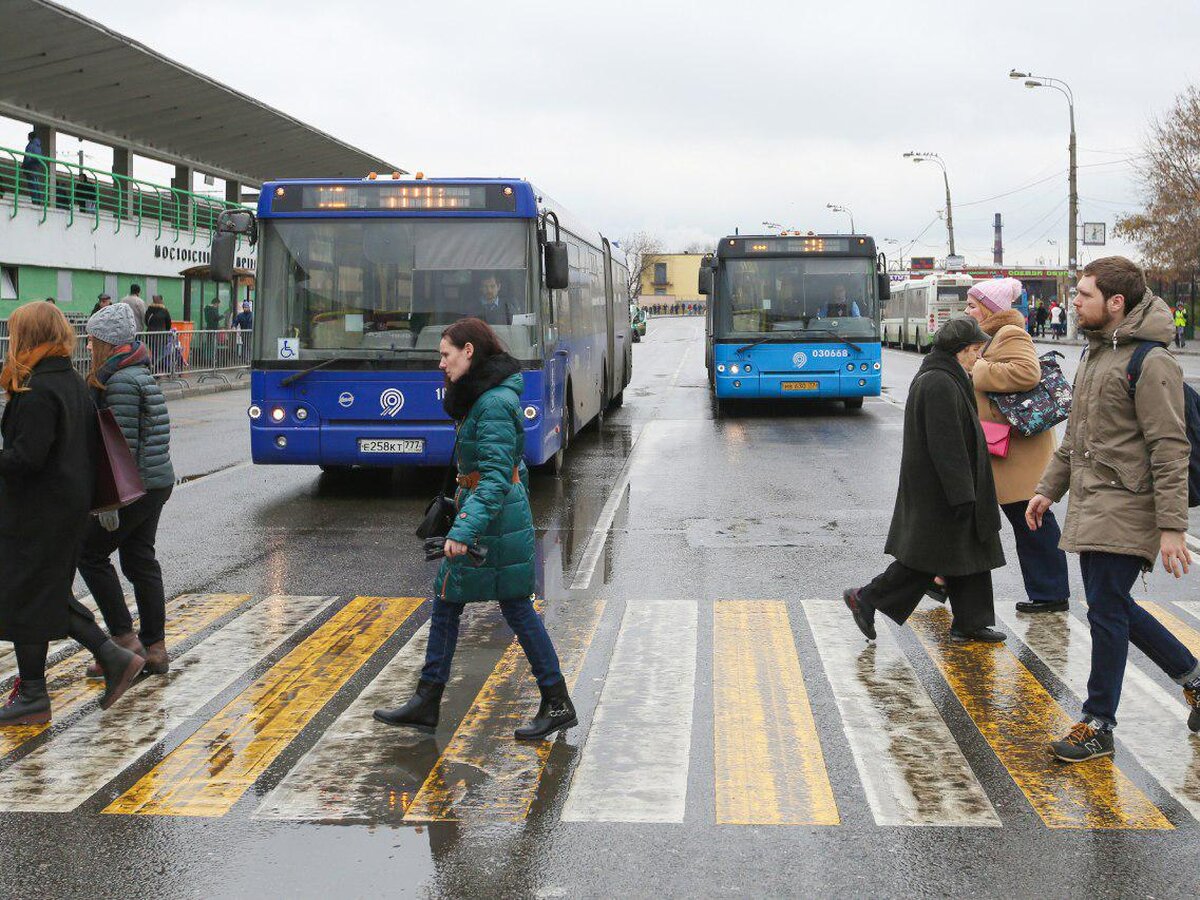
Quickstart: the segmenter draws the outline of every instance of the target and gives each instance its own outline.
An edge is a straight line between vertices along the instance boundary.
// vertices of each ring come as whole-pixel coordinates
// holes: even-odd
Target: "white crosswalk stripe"
[[[318,611],[332,601],[333,597],[275,595],[252,607],[174,661],[168,678],[148,678],[133,686],[118,704],[106,712],[90,714],[0,774],[0,812],[65,812],[76,808],[137,760],[152,747],[269,654]]]
[[[877,641],[867,645],[856,628],[848,627],[848,616],[842,603],[810,599],[803,603],[871,810],[878,825],[999,826],[1001,822],[987,796],[886,623],[879,621]]]
[[[695,601],[634,600],[627,605],[600,700],[562,814],[563,821],[682,822],[686,805],[693,713],[698,611]]]

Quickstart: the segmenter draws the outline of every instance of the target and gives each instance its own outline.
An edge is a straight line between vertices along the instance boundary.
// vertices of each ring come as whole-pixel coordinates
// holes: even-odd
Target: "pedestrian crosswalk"
[[[865,816],[880,826],[1163,830],[1200,827],[1200,737],[1188,732],[1183,694],[1145,660],[1132,653],[1119,718],[1117,757],[1073,767],[1055,762],[1044,749],[1073,723],[1087,680],[1091,648],[1088,625],[1078,613],[1026,616],[998,604],[1008,645],[956,644],[947,638],[948,616],[944,608],[918,610],[904,631],[881,621],[877,642],[865,643],[838,600],[637,598],[620,603],[579,595],[546,600],[543,613],[579,707],[581,724],[564,743],[519,743],[511,733],[536,707],[537,692],[524,655],[493,606],[468,608],[439,732],[434,738],[374,722],[371,710],[403,701],[420,674],[428,628],[424,598],[211,594],[179,597],[168,609],[168,643],[176,649],[169,677],[142,679],[107,713],[97,709],[100,686],[81,677],[88,656],[64,645],[47,675],[55,705],[52,725],[0,728],[0,814],[86,811],[114,816],[174,816],[400,824],[520,822],[546,814],[566,823],[836,826]],[[1146,603],[1145,607],[1194,650],[1200,650],[1200,602]],[[0,656],[0,683],[12,674]]]

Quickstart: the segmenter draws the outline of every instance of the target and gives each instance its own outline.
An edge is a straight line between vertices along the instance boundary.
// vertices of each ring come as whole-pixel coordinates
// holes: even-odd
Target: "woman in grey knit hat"
[[[123,509],[100,514],[88,526],[78,568],[105,620],[113,641],[146,659],[146,673],[165,674],[170,666],[165,643],[165,596],[161,570],[155,551],[156,534],[162,511],[176,482],[170,455],[170,419],[161,390],[150,370],[151,357],[145,345],[135,337],[137,326],[132,309],[124,303],[101,308],[86,325],[93,363],[88,381],[98,408],[110,408],[124,435],[141,474],[146,495]],[[120,583],[110,558],[117,550],[122,571],[133,586],[139,617],[140,632],[136,635]],[[98,670],[93,665],[88,674],[97,678]]]

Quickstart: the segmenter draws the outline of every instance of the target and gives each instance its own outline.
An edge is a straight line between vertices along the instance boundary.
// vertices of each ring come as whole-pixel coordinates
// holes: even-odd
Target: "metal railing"
[[[136,337],[146,345],[151,357],[150,369],[160,381],[179,383],[188,387],[187,376],[195,377],[198,384],[215,379],[227,384],[248,376],[251,353],[251,332],[239,329],[197,330],[172,330],[168,331],[142,332]],[[73,367],[84,378],[91,372],[92,360],[83,326],[76,323],[76,340],[71,359]],[[0,366],[7,356],[10,338],[7,329],[7,320],[0,321]]]
[[[207,239],[214,229],[217,215],[225,209],[239,208],[238,204],[206,196],[172,186],[159,185],[129,176],[0,146],[0,206],[12,219],[24,210],[40,217],[39,222],[45,222],[51,208],[67,212],[67,227],[73,227],[77,221],[90,223],[92,232],[108,222],[117,233],[127,224],[138,235],[152,231],[157,240],[166,230],[172,233],[173,243],[189,235],[192,244],[199,238]]]

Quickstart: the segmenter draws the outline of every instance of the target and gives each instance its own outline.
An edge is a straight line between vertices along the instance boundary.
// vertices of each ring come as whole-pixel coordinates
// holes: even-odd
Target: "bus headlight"
[[[283,449],[287,447],[287,439],[285,435],[280,435],[275,438],[275,443],[278,448]]]
[[[726,366],[723,364],[718,364],[717,369],[718,372],[723,373],[726,371]]]
[[[526,406],[523,412],[525,419],[532,421],[537,417],[537,409],[533,406]]]
[[[303,407],[299,407],[296,411],[295,415],[298,420],[303,421],[308,418],[308,413],[307,409]]]
[[[862,363],[860,367],[861,371],[865,371],[864,372],[868,370],[868,366],[866,363]]]
[[[860,379],[859,382],[859,386],[866,386],[866,382],[867,383],[865,379]]]
[[[738,365],[736,363],[730,367],[730,372],[735,375],[739,373],[740,370]]]
[[[848,365],[847,363],[847,371],[853,372],[854,370],[854,365],[853,363],[849,363]]]
[[[744,364],[743,369],[744,372],[748,373],[752,370],[750,364]]]
[[[877,361],[873,364],[873,368],[877,371],[881,369],[881,363]]]
[[[247,413],[250,419],[256,421],[261,418],[263,410],[256,403],[248,408]]]
[[[733,387],[735,388],[739,388],[741,387],[741,383],[738,379],[733,382]]]
[[[286,414],[284,409],[281,407],[276,407],[271,410],[271,420],[277,423],[281,423],[284,419]]]

